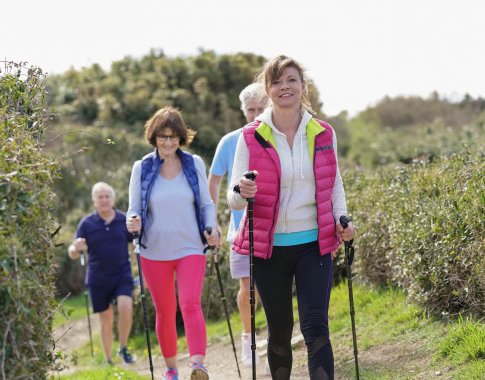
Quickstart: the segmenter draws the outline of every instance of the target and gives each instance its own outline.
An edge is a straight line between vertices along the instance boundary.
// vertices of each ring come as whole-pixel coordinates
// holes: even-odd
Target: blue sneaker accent
[[[194,361],[191,365],[192,370],[190,380],[209,380],[209,375],[206,367],[201,363],[196,363]]]
[[[164,376],[164,380],[179,380],[178,376],[178,372],[177,369],[168,367],[170,368],[167,368],[167,371]]]

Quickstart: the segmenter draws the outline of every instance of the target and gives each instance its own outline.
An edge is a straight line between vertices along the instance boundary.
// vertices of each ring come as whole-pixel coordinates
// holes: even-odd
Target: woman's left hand
[[[349,241],[353,239],[354,239],[355,233],[355,228],[352,222],[349,222],[348,226],[344,229],[339,222],[338,224],[337,222],[336,228],[336,232],[339,237],[344,241]]]
[[[204,232],[205,238],[206,236],[207,243],[209,246],[219,248],[220,246],[220,234],[217,229],[210,234],[210,236],[205,230]]]

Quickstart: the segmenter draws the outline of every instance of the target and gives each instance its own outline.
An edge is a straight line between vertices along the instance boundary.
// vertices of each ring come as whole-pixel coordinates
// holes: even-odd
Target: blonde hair
[[[311,104],[308,98],[308,84],[305,78],[303,67],[295,60],[284,55],[280,55],[266,62],[261,71],[257,76],[257,81],[263,84],[267,93],[269,93],[269,89],[274,81],[279,78],[280,78],[284,70],[289,67],[295,68],[298,72],[303,85],[303,90],[301,103],[302,107],[315,116],[316,112],[312,108]]]

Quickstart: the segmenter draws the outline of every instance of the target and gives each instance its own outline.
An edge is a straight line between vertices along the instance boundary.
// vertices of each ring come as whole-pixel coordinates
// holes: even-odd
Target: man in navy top
[[[78,226],[75,239],[68,249],[70,259],[77,259],[82,251],[87,249],[88,259],[86,282],[91,299],[94,313],[99,313],[101,329],[101,339],[106,359],[108,364],[113,365],[112,355],[113,329],[114,314],[112,301],[116,300],[118,311],[118,333],[120,344],[119,355],[127,365],[133,363],[134,359],[128,350],[127,343],[132,324],[132,301],[133,281],[128,253],[128,243],[133,240],[131,235],[126,228],[126,215],[114,208],[115,193],[112,187],[105,183],[99,182],[92,187],[92,199],[95,211],[82,219]]]

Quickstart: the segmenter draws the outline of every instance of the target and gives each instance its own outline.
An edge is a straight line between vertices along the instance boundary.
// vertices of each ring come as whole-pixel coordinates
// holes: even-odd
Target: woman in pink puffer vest
[[[307,99],[307,86],[301,66],[294,60],[285,56],[279,56],[266,63],[259,77],[264,86],[272,103],[253,123],[246,125],[238,142],[231,180],[227,196],[229,205],[233,210],[246,208],[246,199],[254,197],[254,270],[255,282],[268,320],[268,358],[273,379],[290,379],[292,363],[291,340],[293,326],[292,285],[295,280],[301,330],[307,346],[310,379],[333,379],[334,373],[333,355],[328,331],[328,310],[332,273],[332,257],[342,240],[349,240],[354,238],[354,228],[351,222],[345,231],[338,222],[340,216],[347,215],[345,194],[337,162],[335,133],[330,125],[312,117],[311,106]],[[232,248],[240,254],[249,254],[248,223],[244,215]],[[257,174],[256,182],[245,178],[242,174],[249,170]],[[235,193],[232,189],[238,184],[240,193]]]

